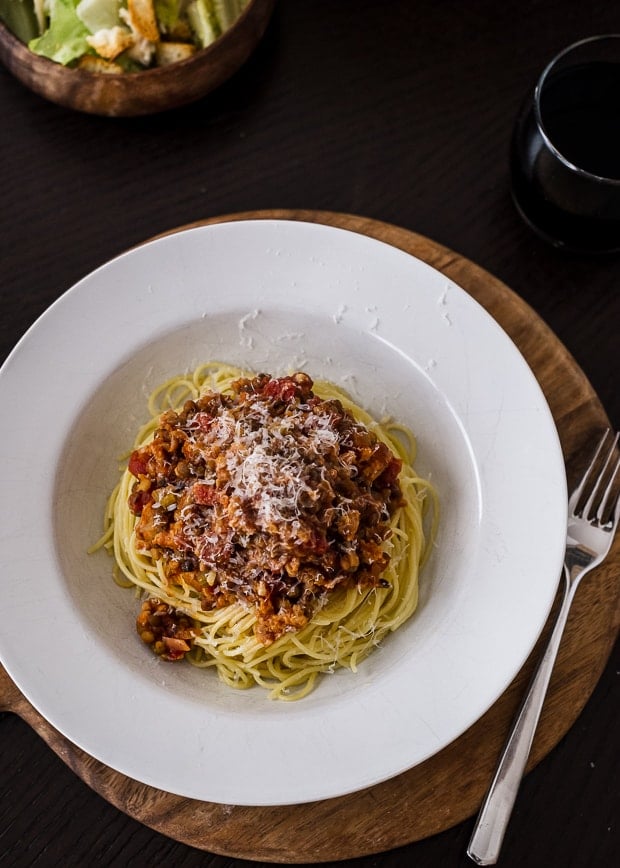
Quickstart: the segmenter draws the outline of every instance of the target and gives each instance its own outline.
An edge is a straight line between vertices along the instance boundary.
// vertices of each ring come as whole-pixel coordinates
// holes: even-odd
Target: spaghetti
[[[137,434],[133,452],[106,507],[104,535],[94,548],[104,547],[114,554],[116,580],[146,597],[136,623],[141,638],[166,660],[185,659],[199,667],[215,667],[222,682],[240,689],[257,684],[270,689],[272,698],[298,699],[311,691],[319,674],[343,666],[355,671],[359,662],[390,632],[398,628],[417,608],[419,570],[427,556],[437,520],[436,497],[431,485],[414,473],[415,439],[402,426],[376,422],[332,383],[314,383],[304,372],[281,378],[250,374],[224,364],[208,362],[187,376],[174,377],[156,390],[149,399],[150,420]],[[433,506],[430,534],[425,533],[425,514]]]

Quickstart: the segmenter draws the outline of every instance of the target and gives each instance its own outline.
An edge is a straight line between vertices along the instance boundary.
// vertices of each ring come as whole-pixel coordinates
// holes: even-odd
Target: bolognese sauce
[[[199,594],[202,610],[208,611],[241,602],[256,613],[255,636],[267,646],[287,632],[301,630],[336,588],[368,590],[386,584],[382,576],[390,559],[384,544],[390,533],[390,518],[403,500],[398,480],[401,462],[385,443],[347,412],[339,400],[323,400],[313,392],[313,380],[302,372],[276,379],[266,374],[236,380],[227,393],[210,392],[162,415],[152,441],[131,453],[128,467],[135,480],[128,504],[138,518],[135,533],[137,547],[162,563],[167,583],[190,586]],[[188,633],[182,641],[192,643]]]

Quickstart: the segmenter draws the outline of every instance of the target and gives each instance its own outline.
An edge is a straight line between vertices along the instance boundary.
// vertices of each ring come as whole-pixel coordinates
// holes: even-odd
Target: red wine
[[[620,252],[620,63],[592,62],[568,67],[550,74],[541,88],[538,117],[533,98],[526,102],[516,123],[511,150],[512,196],[521,214],[542,237],[556,245],[578,252]]]
[[[592,62],[562,70],[551,77],[542,91],[540,101],[540,115],[543,128],[551,142],[564,158],[578,168],[595,175],[620,180],[620,64],[605,62]]]

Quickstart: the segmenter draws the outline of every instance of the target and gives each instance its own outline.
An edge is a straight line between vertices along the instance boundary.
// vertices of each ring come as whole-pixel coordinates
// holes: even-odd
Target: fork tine
[[[619,473],[620,469],[620,458],[618,458],[605,490],[603,497],[596,514],[597,519],[601,524],[605,524],[613,525],[618,522],[620,514],[620,496],[617,491],[614,492],[617,480],[620,479]],[[615,509],[610,508],[614,495],[616,499]],[[615,436],[614,446],[618,439],[618,435]]]
[[[609,433],[610,429],[606,429],[595,451],[590,463],[586,469],[579,483],[572,493],[569,499],[569,508],[572,513],[575,513],[578,504],[583,494],[586,485],[589,481],[590,476],[596,464],[605,442]]]
[[[606,475],[614,454],[619,435],[616,434],[609,448],[601,469],[595,481],[588,498],[583,508],[582,513],[587,519],[592,512],[602,486],[603,486]],[[606,512],[608,499],[611,495],[615,475],[617,471],[617,466],[613,472],[610,478],[597,511],[596,512],[596,517],[599,521],[603,521],[603,516]],[[604,437],[600,443],[588,472],[592,469],[604,443],[607,438],[609,431],[606,431]]]
[[[586,518],[592,513],[596,499],[599,495],[599,490],[603,484],[607,470],[614,454],[618,440],[618,435],[616,434],[609,450],[597,477],[589,497],[586,502],[583,508],[583,514]],[[596,513],[596,516],[600,521],[609,491],[606,489],[599,507]],[[613,481],[613,473],[609,481],[610,485]],[[606,440],[608,432],[606,430],[604,439]],[[604,444],[602,440],[601,446]]]

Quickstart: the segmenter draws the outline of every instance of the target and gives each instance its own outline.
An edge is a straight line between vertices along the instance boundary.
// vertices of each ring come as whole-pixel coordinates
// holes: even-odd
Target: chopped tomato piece
[[[271,379],[265,386],[263,391],[266,396],[289,403],[294,399],[298,391],[298,386],[289,378]]]
[[[165,658],[172,661],[174,660],[181,659],[190,649],[190,645],[185,640],[166,636],[162,636],[162,640],[166,648]]]
[[[134,450],[130,456],[128,466],[129,472],[137,478],[148,474],[148,454],[146,454],[141,450]]]
[[[209,414],[205,412],[196,413],[193,419],[194,424],[198,427],[198,429],[204,432],[208,432],[213,424],[213,417]]]
[[[145,491],[138,489],[133,491],[129,498],[129,506],[133,514],[137,515],[141,515],[145,506],[151,501],[151,495],[150,491]]]
[[[217,500],[217,492],[214,486],[203,483],[195,483],[192,490],[193,498],[196,503],[202,505],[211,505]]]

